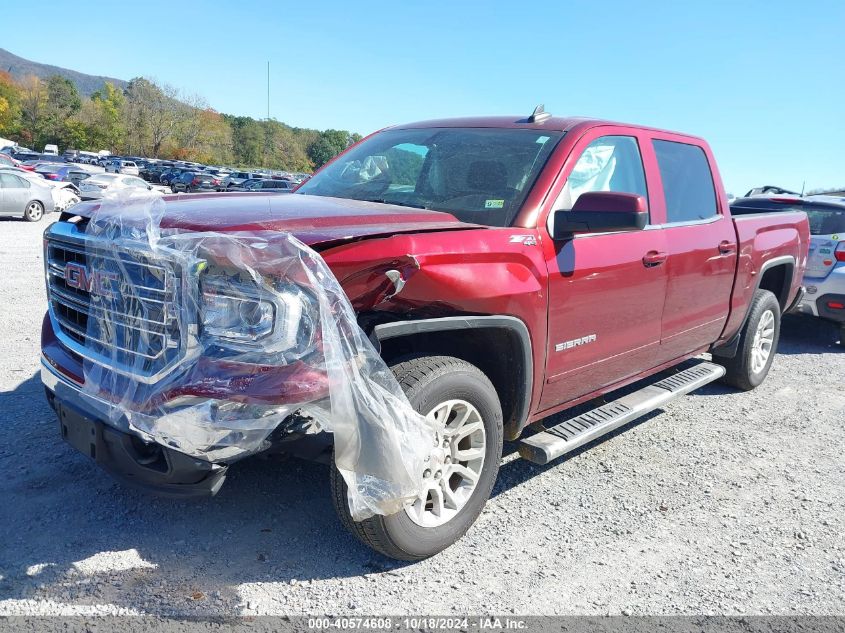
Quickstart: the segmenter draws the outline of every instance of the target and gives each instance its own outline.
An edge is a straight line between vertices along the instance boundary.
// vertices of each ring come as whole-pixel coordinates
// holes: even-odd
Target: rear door
[[[708,346],[719,338],[729,314],[729,303],[736,270],[737,252],[737,239],[732,220],[722,207],[724,196],[717,195],[717,185],[709,153],[693,142],[680,142],[676,137],[654,134],[648,151],[653,152],[658,169],[665,210],[665,223],[662,228],[666,238],[668,258],[666,267],[668,280],[662,320],[661,344],[658,360],[663,363]]]
[[[663,231],[650,229],[611,233],[579,234],[570,239],[555,241],[551,239],[552,214],[570,210],[580,194],[590,191],[614,191],[643,195],[649,202],[650,222],[660,222],[652,212],[650,201],[655,193],[646,178],[640,147],[647,138],[629,128],[605,126],[589,130],[573,148],[557,184],[552,191],[552,203],[542,239],[549,276],[549,303],[546,378],[540,407],[549,409],[635,375],[654,366],[661,336],[661,318],[666,287],[666,270],[660,261],[653,261],[653,255],[665,254],[666,248]]]
[[[28,181],[14,174],[8,173],[2,173],[0,176],[0,185],[2,185],[2,205],[0,208],[5,214],[11,214],[20,215],[24,213],[26,205],[30,200],[31,190],[31,186]]]

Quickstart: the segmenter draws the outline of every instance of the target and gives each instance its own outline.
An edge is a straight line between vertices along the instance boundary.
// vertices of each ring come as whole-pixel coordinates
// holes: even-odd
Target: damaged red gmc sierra
[[[419,498],[393,515],[354,520],[346,503],[345,482],[332,469],[332,496],[342,521],[361,540],[385,555],[412,561],[436,554],[457,540],[479,516],[496,480],[504,440],[518,441],[520,456],[544,464],[717,378],[742,390],[754,389],[767,377],[778,343],[780,317],[801,299],[809,226],[803,212],[732,217],[711,150],[701,138],[628,124],[551,116],[538,109],[529,117],[446,119],[387,128],[351,147],[291,194],[199,194],[164,198],[163,228],[247,234],[254,231],[288,232],[321,255],[345,291],[362,329],[396,377],[413,407],[445,431],[435,443]],[[169,495],[216,494],[231,464],[227,459],[197,459],[165,445],[147,443],[85,410],[79,397],[84,388],[83,362],[111,362],[93,353],[86,327],[91,294],[101,291],[84,253],[91,242],[104,239],[85,230],[96,203],[79,203],[44,233],[49,309],[42,330],[42,378],[66,439],[116,476]],[[330,461],[332,436],[295,431],[296,424],[271,432],[265,450]],[[240,382],[238,399],[285,399],[280,381],[276,393],[269,375],[297,381],[296,368]],[[178,327],[215,336],[200,312]],[[114,344],[121,334],[109,329],[95,345]],[[589,410],[588,402],[632,384]],[[583,413],[546,419],[578,404]],[[179,353],[179,336],[167,341],[168,353]],[[119,290],[121,279],[108,277],[99,281]],[[295,340],[298,323],[284,324]],[[234,332],[252,324],[226,323]]]

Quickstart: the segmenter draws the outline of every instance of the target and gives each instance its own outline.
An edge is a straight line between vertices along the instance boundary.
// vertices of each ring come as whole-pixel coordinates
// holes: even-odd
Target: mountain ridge
[[[61,67],[29,60],[16,55],[5,49],[0,48],[0,70],[8,72],[14,79],[19,80],[30,75],[34,75],[44,80],[54,75],[59,75],[68,79],[75,84],[81,95],[88,97],[93,93],[103,88],[106,82],[110,82],[116,87],[122,90],[128,85],[127,81],[106,76],[92,75]]]

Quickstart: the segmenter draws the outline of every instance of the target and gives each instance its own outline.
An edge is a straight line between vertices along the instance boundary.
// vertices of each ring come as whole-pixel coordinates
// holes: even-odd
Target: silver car
[[[3,170],[0,174],[0,216],[22,216],[25,220],[33,222],[41,220],[45,214],[54,211],[54,205],[52,191],[48,184],[41,185],[37,182]]]
[[[119,159],[115,159],[106,163],[105,168],[106,173],[124,174],[127,175],[139,176],[139,169],[135,162]]]

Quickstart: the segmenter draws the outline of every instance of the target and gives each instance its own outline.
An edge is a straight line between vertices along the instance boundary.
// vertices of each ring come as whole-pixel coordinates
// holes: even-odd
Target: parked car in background
[[[261,174],[253,172],[233,172],[221,182],[221,189],[228,190],[244,190],[242,189],[238,189],[245,181],[253,179],[259,180],[265,177]]]
[[[44,164],[35,168],[34,173],[38,173],[48,180],[71,182],[78,186],[80,182],[86,179],[93,174],[75,165],[65,165],[53,163],[51,164]]]
[[[53,156],[40,154],[21,163],[20,167],[28,171],[33,171],[39,166],[45,164],[65,164],[66,162],[62,159],[56,156]]]
[[[7,216],[22,216],[26,221],[35,222],[41,220],[45,214],[54,211],[54,204],[52,190],[46,181],[42,183],[37,182],[38,177],[30,178],[5,170],[0,170],[0,215]]]
[[[182,167],[177,167],[175,166],[161,173],[159,177],[159,183],[166,185],[172,185],[179,177],[183,173],[190,170],[186,168]]]
[[[759,213],[803,211],[808,215],[811,237],[806,269],[804,275],[805,294],[796,308],[797,312],[831,321],[839,325],[839,344],[845,347],[845,197],[818,195],[802,197],[790,191],[791,195],[759,196],[736,199],[731,205],[731,213],[738,216]]]
[[[203,172],[184,171],[177,178],[172,181],[171,187],[175,193],[215,192],[220,185],[220,182],[210,174]]]
[[[13,158],[9,155],[4,153],[0,153],[0,165],[7,165],[14,166],[15,162]]]
[[[0,165],[0,172],[12,173],[29,181],[37,187],[42,187],[47,186],[51,191],[54,211],[62,211],[81,200],[78,189],[76,184],[67,181],[53,180],[45,178],[43,174],[32,171],[27,171],[19,168]]]
[[[110,173],[103,173],[94,175],[80,183],[79,189],[82,200],[90,200],[103,198],[107,194],[114,194],[124,191],[128,193],[147,191],[162,194],[171,192],[169,188],[148,183],[136,176]]]
[[[249,179],[241,180],[239,184],[235,185],[231,185],[225,188],[226,191],[239,192],[243,192],[254,191],[259,185],[264,178],[251,178]]]
[[[44,154],[55,156],[58,156],[58,146],[54,144],[46,144],[43,151]]]
[[[248,181],[254,184],[247,190],[254,191],[269,192],[290,193],[295,189],[297,185],[287,180],[275,179],[264,179],[256,181]]]
[[[139,170],[135,162],[121,159],[114,159],[107,162],[104,166],[107,173],[121,174],[139,176]]]

